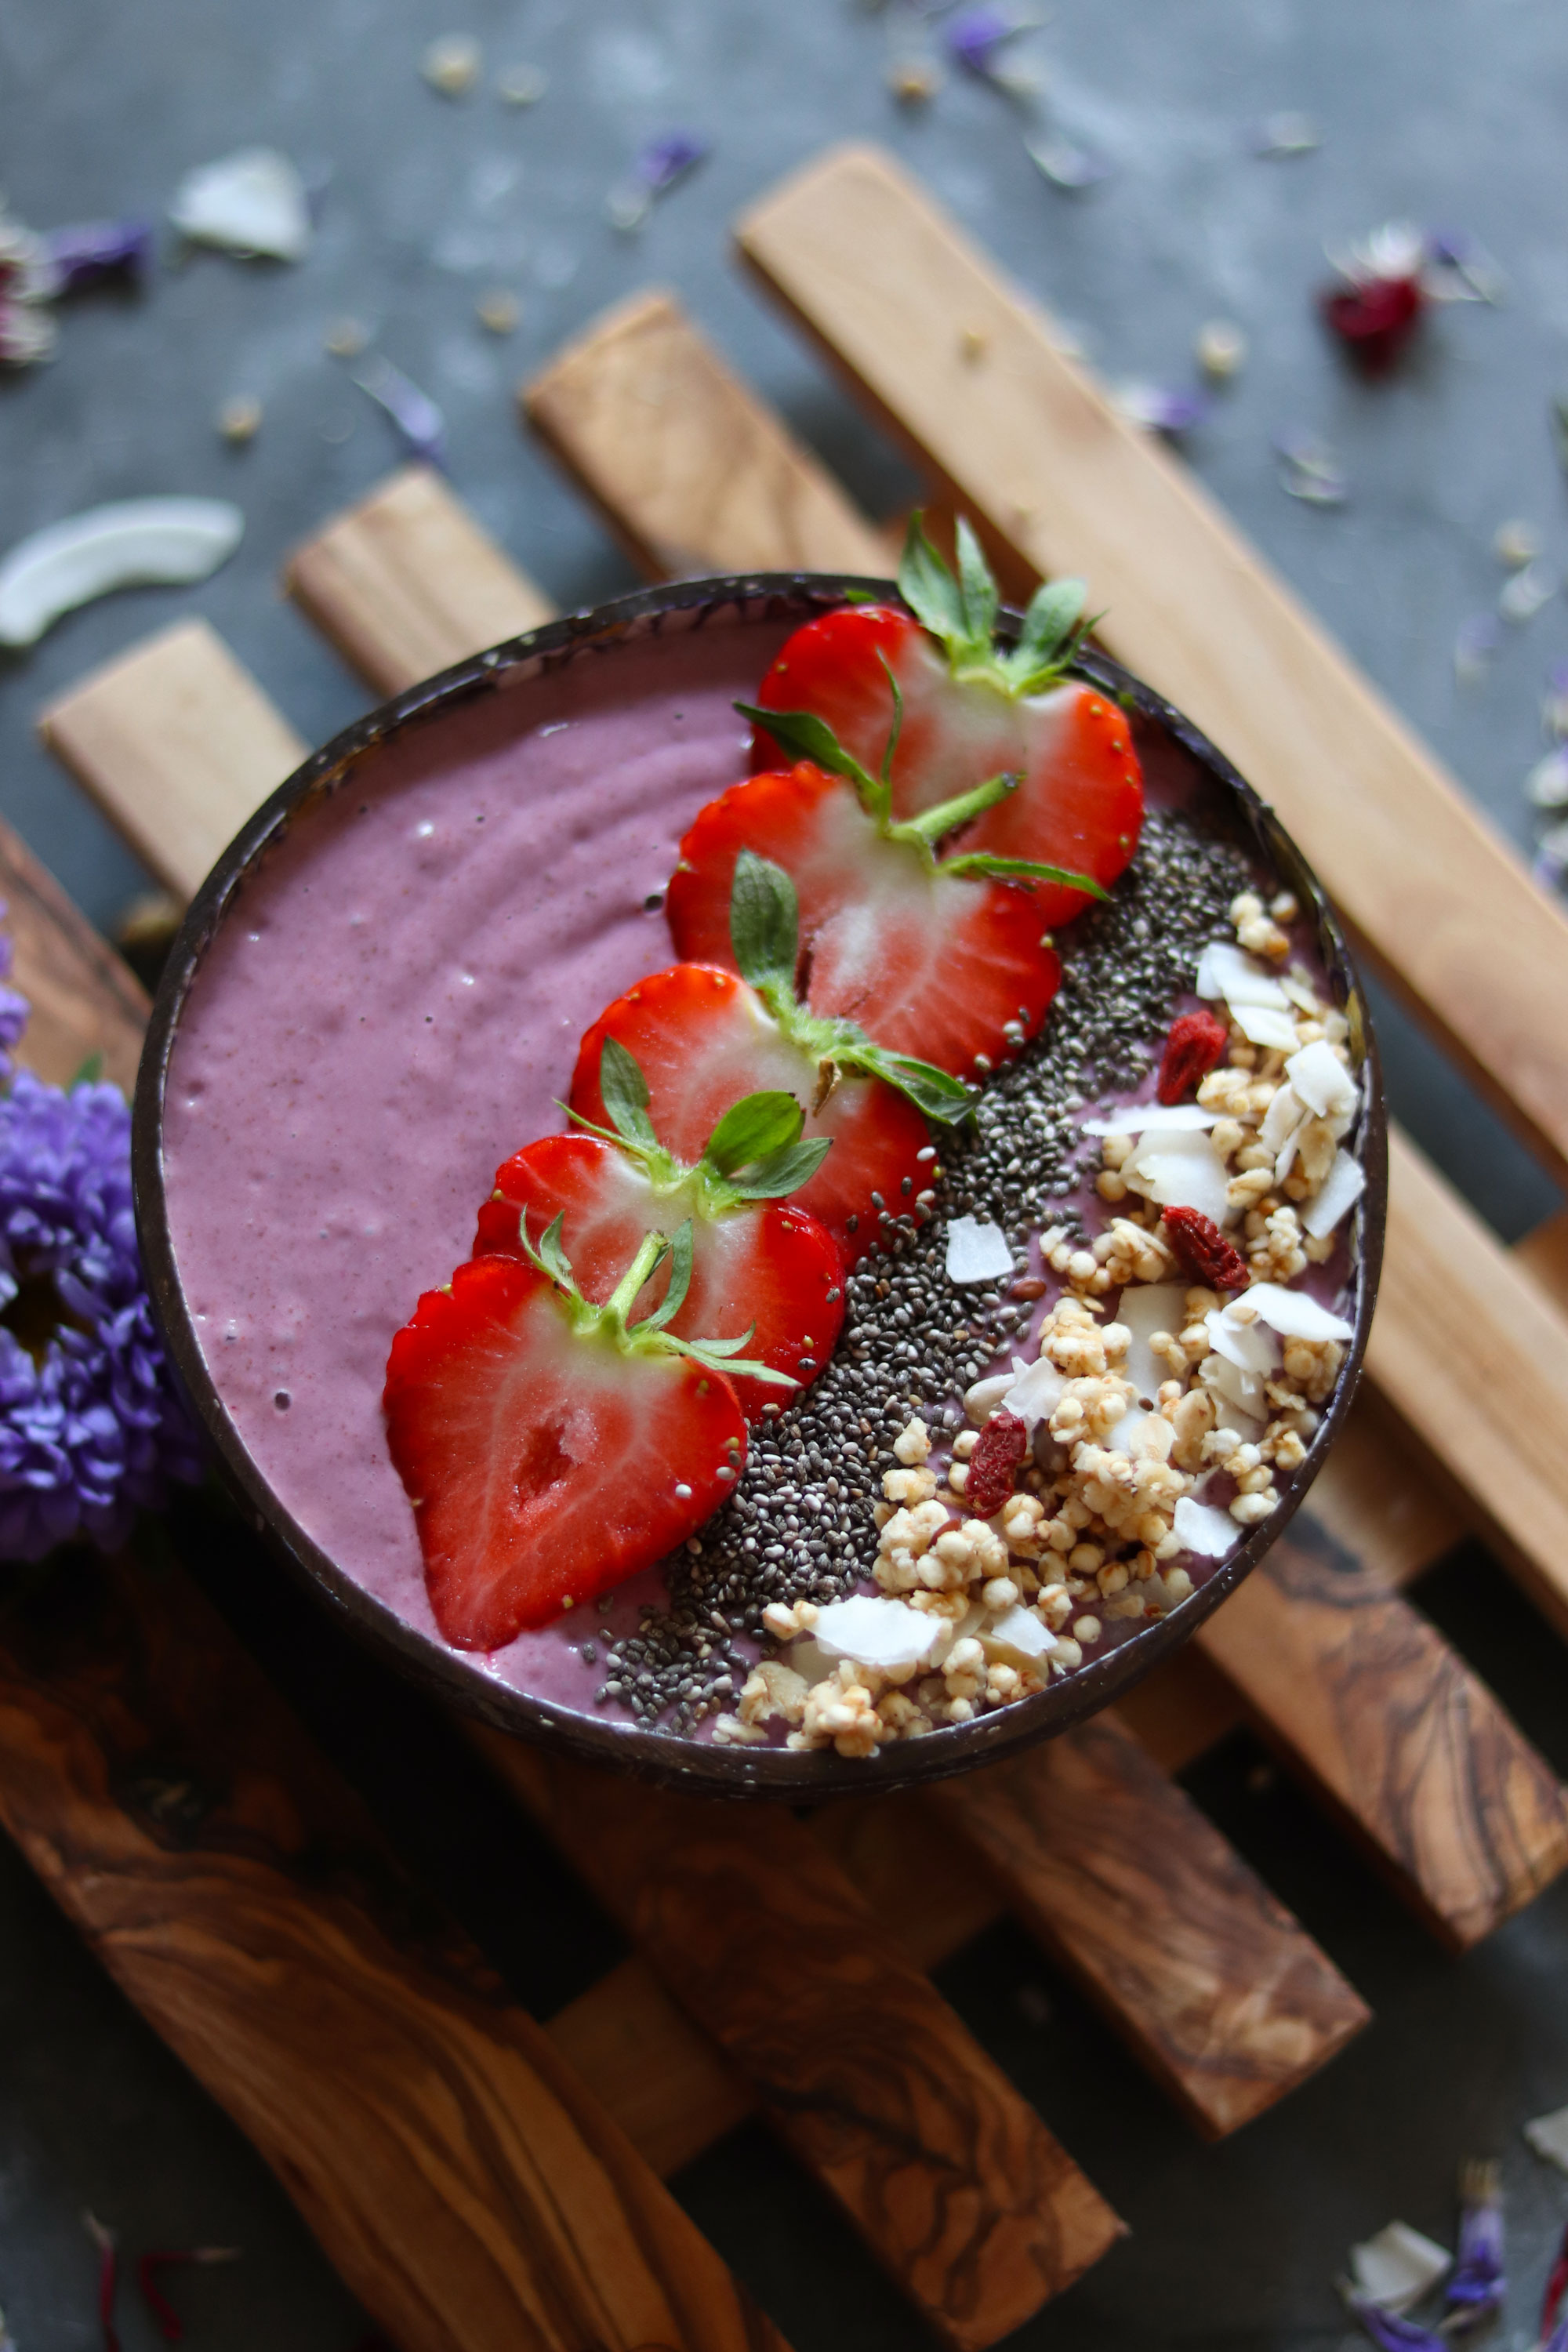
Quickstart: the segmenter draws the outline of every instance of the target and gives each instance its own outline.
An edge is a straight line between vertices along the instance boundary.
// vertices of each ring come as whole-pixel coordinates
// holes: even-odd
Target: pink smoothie
[[[749,731],[731,703],[749,697],[791,626],[718,619],[699,631],[667,621],[659,639],[580,656],[554,675],[487,694],[369,754],[331,800],[301,815],[250,874],[192,982],[171,1058],[164,1114],[164,1175],[171,1239],[203,1356],[241,1442],[292,1518],[346,1573],[413,1629],[438,1640],[426,1596],[412,1513],[386,1452],[380,1402],[388,1344],[423,1291],[441,1284],[471,1248],[477,1211],[501,1160],[534,1137],[557,1129],[580,1034],[610,1000],[672,959],[661,898],[682,835],[702,804],[745,772]],[[651,1576],[617,1594],[614,1614],[529,1633],[473,1669],[571,1706],[588,1707],[601,1675],[575,1654],[584,1637],[629,1625],[659,1587]]]

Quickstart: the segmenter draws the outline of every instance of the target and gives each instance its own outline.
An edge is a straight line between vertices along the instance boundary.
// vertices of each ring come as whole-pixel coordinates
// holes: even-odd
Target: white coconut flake
[[[1325,1040],[1319,1039],[1298,1050],[1286,1064],[1286,1076],[1298,1096],[1321,1118],[1337,1118],[1353,1114],[1359,1097],[1356,1082]]]
[[[1163,1331],[1176,1336],[1185,1326],[1185,1284],[1173,1282],[1146,1285],[1130,1285],[1122,1289],[1115,1320],[1131,1333],[1130,1347],[1119,1368],[1143,1401],[1152,1402],[1163,1380],[1172,1377],[1168,1367],[1153,1354],[1150,1342],[1154,1333]]]
[[[1227,1000],[1227,1006],[1233,1020],[1249,1043],[1264,1049],[1289,1054],[1297,1045],[1297,1033],[1293,1017],[1289,1011],[1248,1002],[1234,1003]]]
[[[191,172],[180,184],[169,213],[174,226],[189,241],[213,246],[245,258],[258,257],[293,262],[304,257],[312,237],[306,188],[290,160],[272,149],[258,148],[238,152]]]
[[[1296,1337],[1309,1341],[1348,1340],[1353,1338],[1353,1327],[1302,1291],[1270,1283],[1255,1283],[1245,1292],[1245,1303],[1255,1309],[1258,1316],[1283,1337]]]
[[[1214,1367],[1211,1376],[1213,1389],[1227,1403],[1226,1423],[1237,1411],[1249,1421],[1260,1420],[1267,1412],[1264,1377],[1237,1364],[1229,1357],[1217,1351],[1210,1360]]]
[[[1355,2284],[1363,2294],[1395,2313],[1403,2313],[1419,2300],[1450,2269],[1452,2258],[1448,2252],[1405,2222],[1395,2220],[1368,2241],[1351,2249],[1351,2265]]]
[[[1556,2111],[1530,2121],[1523,2126],[1524,2137],[1537,2154],[1568,2174],[1568,2105]]]
[[[1097,1136],[1118,1135],[1132,1136],[1158,1130],[1176,1131],[1210,1129],[1215,1123],[1220,1114],[1194,1104],[1163,1105],[1151,1103],[1126,1107],[1108,1115],[1089,1118],[1082,1121],[1083,1132]]]
[[[868,1667],[889,1672],[918,1665],[926,1661],[944,1627],[945,1621],[893,1598],[859,1595],[821,1608],[812,1633],[817,1645],[830,1658],[841,1656]]]
[[[1226,1512],[1184,1495],[1176,1503],[1173,1518],[1173,1529],[1183,1549],[1190,1555],[1216,1559],[1226,1557],[1240,1539],[1240,1530]]]
[[[973,1216],[963,1215],[950,1221],[947,1233],[946,1272],[949,1280],[956,1285],[989,1282],[1009,1276],[1015,1272],[1014,1261],[1005,1235],[994,1223],[976,1221]]]
[[[1021,1368],[1000,1401],[1002,1408],[1024,1420],[1032,1431],[1041,1421],[1048,1421],[1060,1401],[1066,1386],[1066,1379],[1047,1358]]]
[[[33,534],[15,547],[0,566],[0,644],[17,647],[34,644],[60,615],[116,589],[135,584],[187,584],[205,578],[231,554],[242,537],[245,518],[237,508],[226,501],[182,498],[160,498],[116,502],[94,508]]]
[[[1278,1087],[1272,1097],[1258,1130],[1258,1141],[1276,1158],[1308,1115],[1307,1107],[1287,1083]]]
[[[1268,1378],[1278,1367],[1279,1352],[1275,1335],[1259,1319],[1244,1322],[1234,1319],[1233,1307],[1211,1310],[1204,1319],[1213,1349],[1241,1370]]]
[[[1184,1205],[1194,1208],[1222,1225],[1233,1214],[1227,1198],[1228,1172],[1205,1133],[1179,1130],[1142,1139],[1119,1171],[1129,1187],[1164,1206]]]
[[[1245,1004],[1287,1011],[1290,1003],[1278,979],[1255,959],[1227,942],[1209,942],[1203,950],[1194,984],[1196,994],[1209,999],[1221,998],[1233,1008]]]
[[[1366,1178],[1359,1160],[1342,1150],[1339,1151],[1317,1195],[1300,1213],[1302,1227],[1309,1235],[1321,1239],[1334,1231],[1365,1190]]]
[[[1048,1654],[1057,1647],[1057,1637],[1048,1631],[1035,1612],[1017,1602],[989,1624],[979,1629],[978,1637],[989,1655],[995,1649],[1008,1653],[1008,1663],[1032,1662]]]

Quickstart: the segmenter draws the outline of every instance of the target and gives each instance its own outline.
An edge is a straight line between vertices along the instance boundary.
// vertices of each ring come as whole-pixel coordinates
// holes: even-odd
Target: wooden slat
[[[1209,1622],[1200,1639],[1240,1690],[1265,1737],[1291,1762],[1309,1756],[1314,1786],[1331,1798],[1345,1826],[1451,1948],[1464,1950],[1527,1903],[1568,1864],[1568,1802],[1553,1774],[1503,1713],[1498,1702],[1430,1625],[1302,1512],[1238,1594]]]
[[[976,2352],[1006,2336],[1109,2249],[1122,2225],[918,1969],[902,1957],[825,1850],[780,1807],[721,1805],[647,1790],[621,1778],[563,1766],[540,1750],[475,1726],[473,1738],[643,1950],[670,1994],[714,2037],[784,2141],[825,2182],[889,2273],[950,2346]]]
[[[1173,457],[1116,414],[1083,370],[1061,353],[1047,320],[888,153],[852,146],[821,156],[762,200],[739,226],[744,259],[944,493],[982,522],[1016,572],[1088,577],[1110,646],[1215,737],[1280,814],[1369,953],[1478,1084],[1559,1174],[1568,1179],[1568,1025],[1542,1016],[1542,1003],[1568,994],[1568,921],[1448,777]]]
[[[935,1805],[988,1860],[1024,1921],[1076,1978],[1206,2137],[1217,2137],[1251,2120],[1318,2068],[1370,2020],[1370,2011],[1222,1837],[1109,1713],[1034,1754],[935,1791]]]
[[[346,659],[384,695],[396,694],[481,649],[531,629],[551,616],[547,599],[484,531],[432,468],[414,465],[400,471],[295,550],[285,569],[285,586]]]
[[[307,748],[205,621],[179,623],[101,668],[41,713],[38,723],[44,740],[82,782],[152,873],[177,898],[188,900],[238,827],[305,757]]]
[[[645,291],[595,322],[522,391],[528,418],[587,493],[635,561],[658,576],[809,566],[881,574],[888,566],[888,546],[816,459],[735,377],[669,294]]]
[[[149,1000],[121,959],[104,942],[15,832],[0,823],[0,903],[4,908],[4,929],[14,949],[16,982],[30,1001],[30,1017],[16,1058],[53,1083],[68,1084],[95,1055],[101,1056],[103,1076],[128,1092],[134,1085]]]
[[[267,2158],[347,2283],[406,2352],[644,2352],[655,2343],[698,2352],[759,2352],[782,2341],[534,2023],[508,2002],[480,1958],[404,1878],[358,1803],[195,1587],[176,1569],[78,1562],[25,1608],[9,1610],[0,1644],[0,1820],[132,2000]]]
[[[1329,1513],[1338,1508],[1352,1547],[1388,1579],[1397,1564],[1415,1564],[1424,1544],[1439,1549],[1432,1486],[1409,1445],[1374,1408],[1337,1455],[1324,1489]],[[574,404],[595,421],[597,497],[614,512],[637,512],[649,457],[621,352],[624,313],[617,312],[583,336],[573,355],[571,380]],[[1120,1893],[1098,1933],[1122,1937],[1130,1953],[1122,2029],[1167,2077],[1183,2065],[1184,2016],[1179,1982],[1167,1988],[1179,2011],[1173,2021],[1161,2014],[1137,1969],[1149,1937],[1131,1928],[1129,1915],[1139,1888],[1150,1895],[1162,1923],[1170,1900],[1169,1886],[1145,1878]],[[690,335],[682,336],[669,298],[658,298],[669,405],[684,408],[678,372],[683,364],[701,377],[703,401],[712,405],[716,373],[726,383],[729,406],[754,414],[757,399]],[[1526,1876],[1562,1866],[1549,1822],[1529,1809],[1519,1820],[1499,1823],[1500,1843],[1523,1853]],[[1063,1889],[1070,1899],[1061,1948],[1071,1956],[1085,1903],[1105,1898],[1090,1856],[1086,1894],[1054,1872],[1057,1854],[1042,1853],[1037,1909]],[[1185,1821],[1173,1799],[1165,1832],[1177,1847],[1185,1832],[1196,1842],[1192,1868],[1175,1876],[1205,1905],[1219,1899],[1199,1820]],[[1493,1799],[1534,1787],[1541,1762],[1500,1716],[1490,1726],[1498,1742],[1516,1741],[1520,1772],[1491,1776]],[[1411,1897],[1430,1916],[1447,1916],[1456,1901],[1453,1864],[1442,1865],[1430,1886],[1419,1876],[1410,1885]],[[1408,1319],[1409,1260],[1399,1249],[1396,1223],[1382,1317]],[[1301,1673],[1323,1676],[1344,1661],[1338,1651],[1325,1654],[1311,1617],[1303,1614],[1296,1665]],[[1242,1902],[1233,1921],[1211,1923],[1216,1950],[1240,1954],[1257,1930],[1257,1915]],[[978,1842],[986,1846],[992,1833],[983,1783],[970,1782],[949,1803],[950,1819],[973,1811]],[[1514,1907],[1514,1885],[1476,1882],[1462,1910],[1470,1923],[1480,1917],[1489,1888],[1502,1918]],[[1114,2005],[1121,1978],[1103,1969],[1093,1936],[1082,1939],[1091,1989]],[[1339,1749],[1328,1738],[1317,1778],[1332,1802],[1343,1801]],[[731,471],[728,494],[765,514],[764,482],[749,497],[745,478]],[[1250,1976],[1244,1972],[1226,2014],[1244,2028],[1256,2021],[1242,1994]],[[1409,1879],[1412,1855],[1397,1839],[1384,1859],[1401,1880]],[[1378,1804],[1363,1805],[1363,1832],[1373,1843],[1389,1822]],[[1183,2091],[1190,2105],[1200,2105],[1214,2086],[1212,2073],[1201,2072]],[[1290,1746],[1297,1768],[1313,1779],[1316,1761],[1310,1737]],[[1268,2078],[1244,2048],[1236,2053],[1239,2074],[1258,2087]],[[1288,1649],[1292,1620],[1276,1612],[1274,1638]],[[1217,2123],[1230,2092],[1224,2085],[1215,2093],[1221,2105],[1204,2111],[1211,2126]],[[1015,1807],[1013,1835],[1016,1842],[1034,1815]],[[1422,1844],[1413,1853],[1421,1869],[1437,1865]],[[782,547],[763,552],[763,561],[783,561]],[[1332,2031],[1324,2035],[1323,2048],[1336,2046]],[[1354,2013],[1354,1996],[1348,1996],[1346,2021]]]

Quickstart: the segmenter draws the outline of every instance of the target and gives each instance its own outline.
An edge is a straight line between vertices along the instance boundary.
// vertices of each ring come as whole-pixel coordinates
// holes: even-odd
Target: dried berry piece
[[[1210,1218],[1191,1206],[1178,1205],[1165,1209],[1163,1221],[1170,1239],[1184,1265],[1204,1286],[1218,1290],[1242,1290],[1248,1285],[1248,1272],[1245,1260]]]
[[[969,1475],[964,1489],[964,1503],[971,1517],[990,1517],[1014,1491],[1015,1473],[1027,1457],[1029,1447],[1028,1425],[1021,1417],[1001,1409],[990,1414],[969,1461]]]
[[[1322,318],[1368,374],[1384,373],[1393,363],[1417,326],[1425,306],[1421,286],[1415,277],[1373,278],[1320,297]]]
[[[1212,1013],[1201,1010],[1181,1014],[1174,1020],[1165,1043],[1157,1089],[1158,1102],[1173,1106],[1182,1101],[1218,1063],[1227,1048],[1227,1027]]]

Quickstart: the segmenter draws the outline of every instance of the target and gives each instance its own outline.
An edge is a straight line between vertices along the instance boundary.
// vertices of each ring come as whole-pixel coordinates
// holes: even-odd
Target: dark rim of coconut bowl
[[[699,628],[720,618],[801,623],[848,601],[898,601],[892,583],[857,576],[779,572],[686,581],[640,593],[555,622],[464,661],[382,706],[321,749],[268,798],[222,855],[188,910],[160,985],[138,1077],[132,1139],[136,1212],[152,1300],[171,1354],[226,1475],[262,1533],[356,1632],[421,1685],[495,1725],[582,1760],[692,1791],[805,1801],[909,1786],[997,1760],[1094,1715],[1173,1653],[1249,1573],[1285,1528],[1345,1419],[1360,1375],[1380,1272],[1386,1198],[1386,1118],[1376,1052],[1349,947],[1314,876],[1270,809],[1201,732],[1161,698],[1097,650],[1084,648],[1074,667],[1146,724],[1166,731],[1205,770],[1232,805],[1237,832],[1311,915],[1333,998],[1347,1013],[1364,1092],[1355,1146],[1367,1182],[1359,1208],[1353,1339],[1333,1397],[1278,1509],[1177,1609],[1036,1696],[917,1739],[888,1743],[864,1760],[778,1748],[721,1746],[570,1709],[500,1685],[464,1656],[406,1625],[341,1569],[291,1517],[254,1464],[226,1412],[197,1344],[172,1248],[163,1176],[162,1134],[170,1058],[185,999],[203,959],[252,866],[300,812],[337,792],[366,755],[399,732],[474,699],[672,625]],[[1009,614],[1001,629],[1016,633],[1020,616]]]

